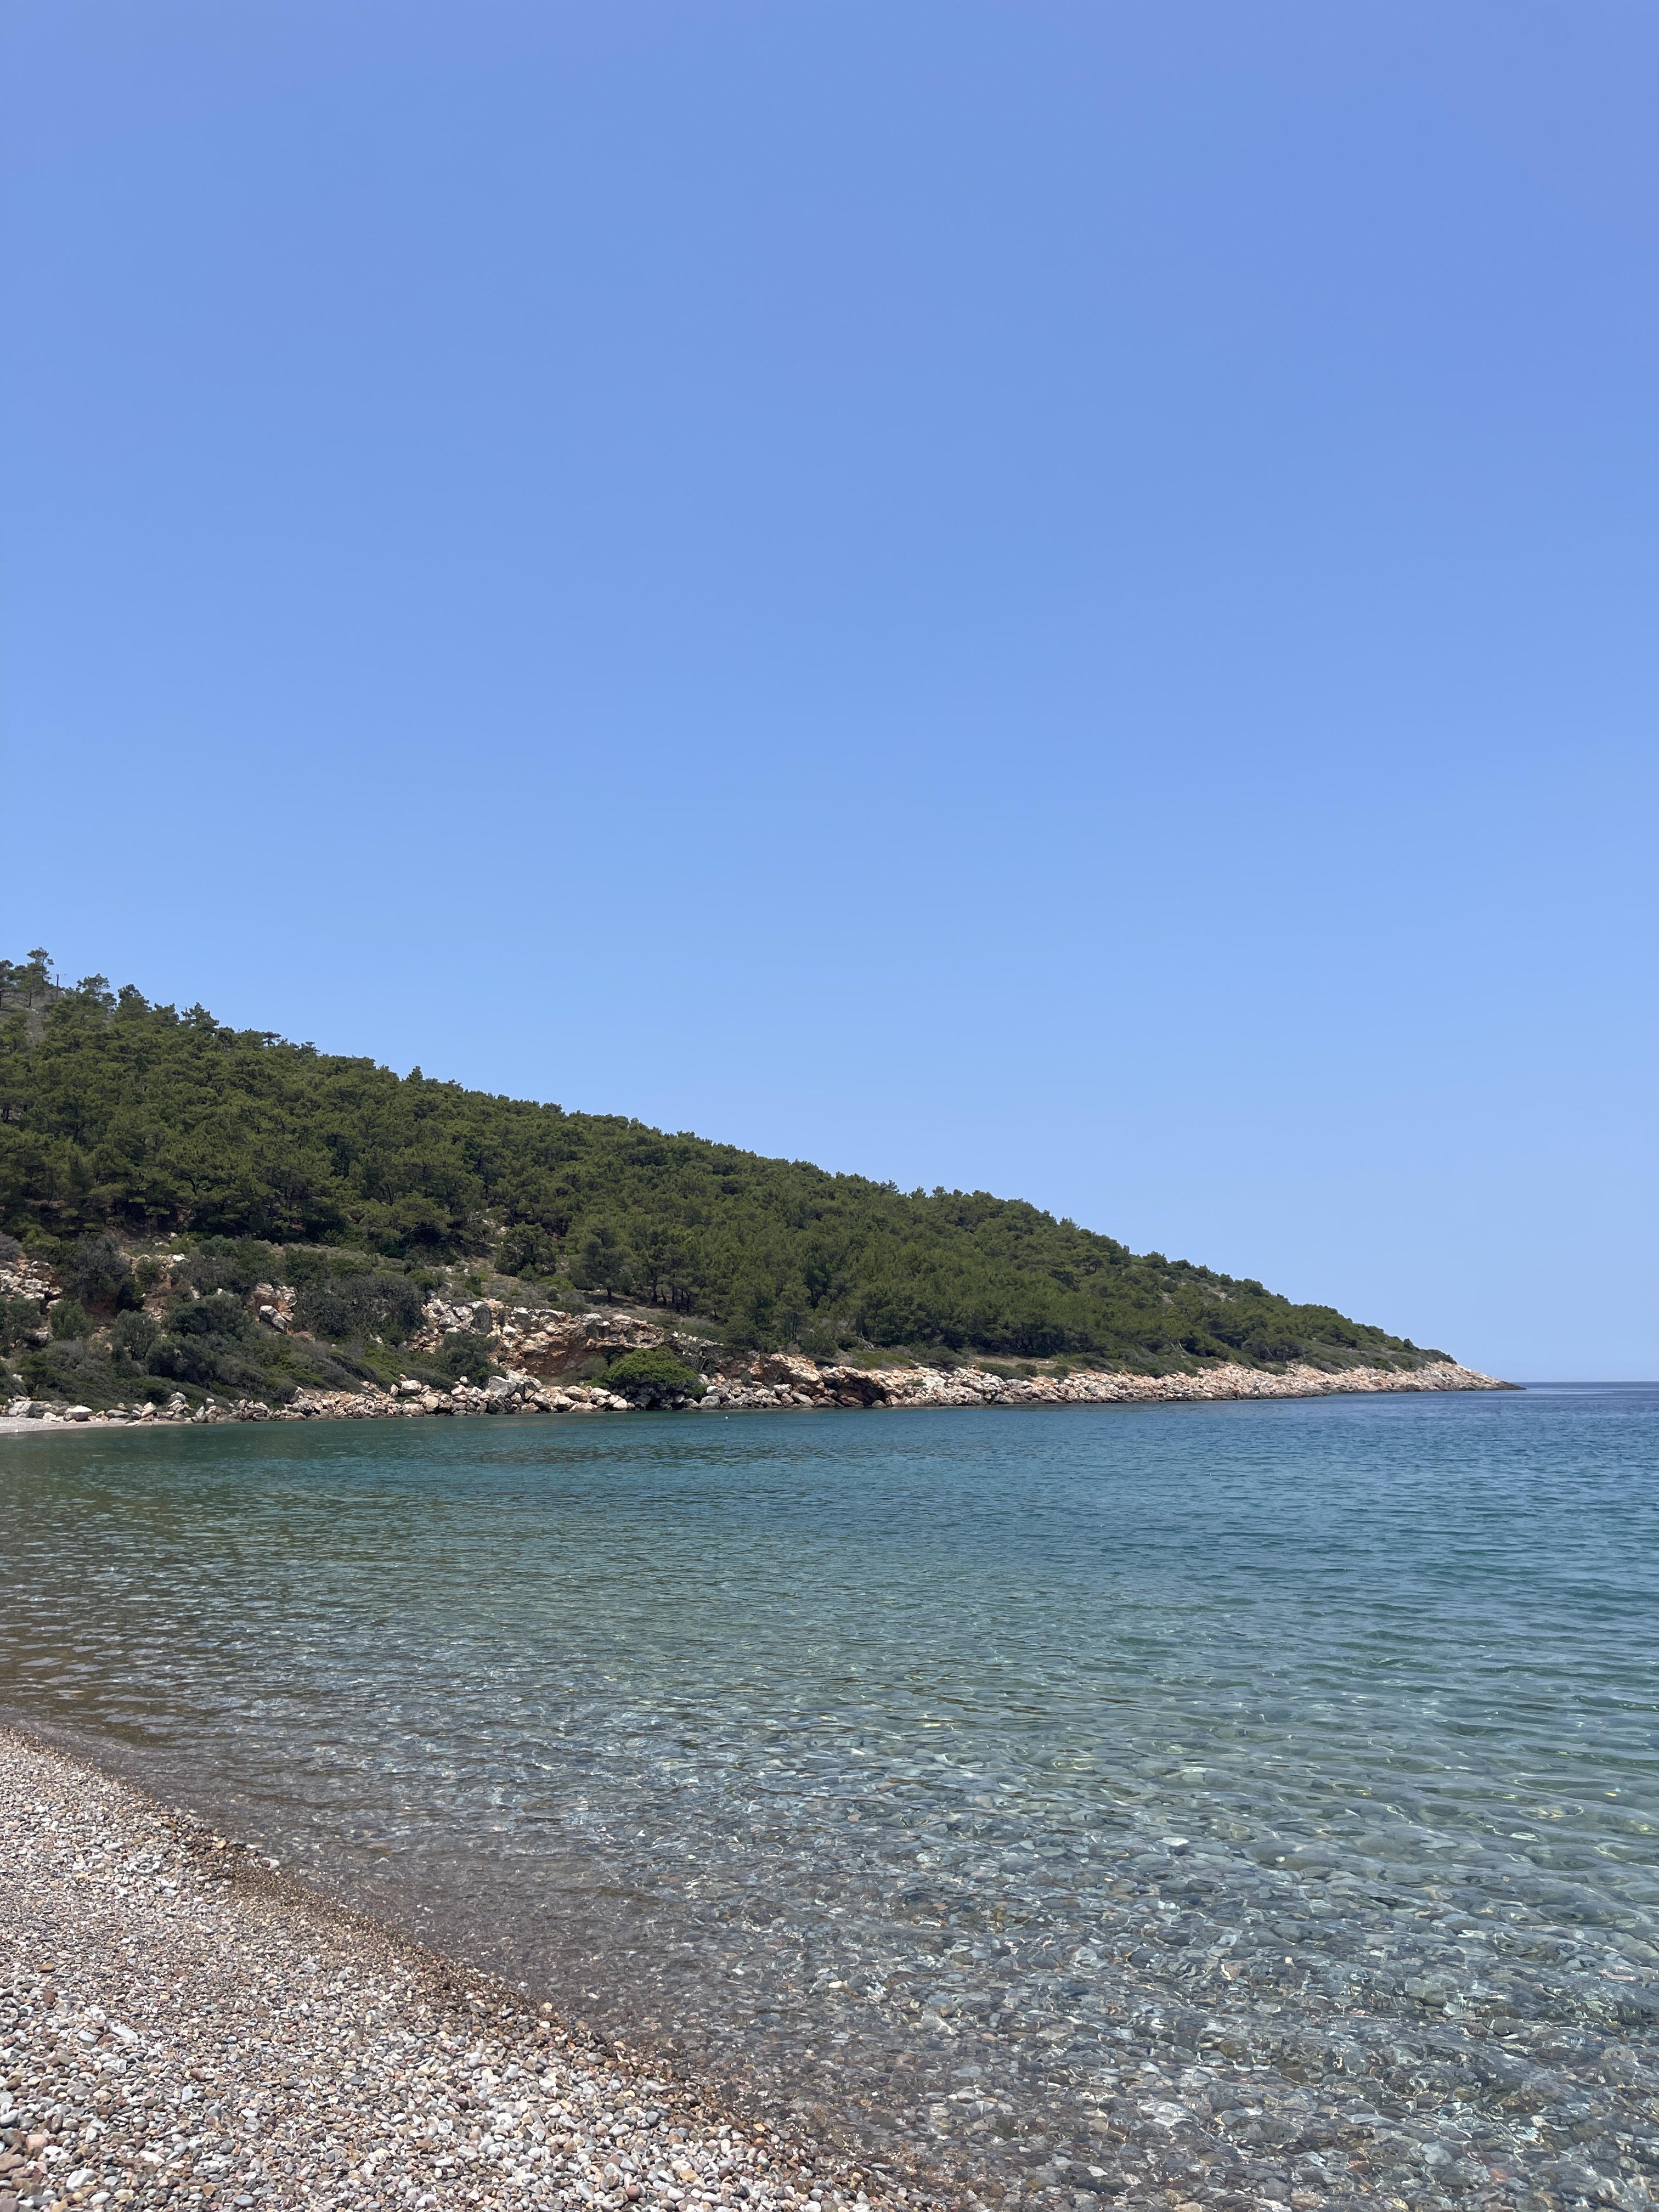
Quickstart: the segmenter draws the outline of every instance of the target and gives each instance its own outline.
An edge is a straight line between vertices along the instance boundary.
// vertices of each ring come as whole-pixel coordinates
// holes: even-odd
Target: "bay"
[[[1659,1389],[1559,1385],[1516,1394],[1042,1411],[443,1421],[76,1433],[0,1440],[8,1571],[0,1705],[259,1842],[288,1868],[617,2034],[869,2144],[915,2147],[984,2193],[1096,2200],[1152,2183],[1205,2203],[1404,2191],[1414,2204],[1517,2185],[1638,2191],[1659,2155],[1646,2100],[1659,2088]]]

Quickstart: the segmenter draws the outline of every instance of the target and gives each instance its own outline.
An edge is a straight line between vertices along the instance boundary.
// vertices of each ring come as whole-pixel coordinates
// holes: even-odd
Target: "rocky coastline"
[[[1105,1368],[1019,1374],[971,1364],[822,1363],[794,1352],[744,1352],[627,1312],[547,1310],[479,1297],[471,1300],[429,1299],[410,1350],[431,1353],[461,1333],[472,1334],[499,1370],[484,1384],[462,1379],[446,1390],[410,1376],[385,1389],[367,1382],[352,1390],[299,1390],[287,1404],[226,1396],[193,1404],[181,1390],[163,1402],[100,1410],[15,1398],[6,1406],[0,1427],[164,1425],[241,1422],[617,1413],[641,1410],[641,1397],[609,1389],[590,1372],[625,1352],[664,1349],[696,1380],[682,1393],[654,1394],[653,1405],[706,1413],[770,1411],[1026,1407],[1303,1398],[1346,1394],[1500,1390],[1516,1387],[1448,1360],[1407,1367],[1288,1365],[1276,1372],[1230,1363],[1159,1376]],[[263,1326],[280,1334],[292,1328],[293,1295],[284,1285],[260,1284],[252,1296]]]

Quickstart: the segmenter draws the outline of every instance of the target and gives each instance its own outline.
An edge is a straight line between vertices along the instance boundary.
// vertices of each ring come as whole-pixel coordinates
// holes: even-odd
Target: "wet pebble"
[[[925,2187],[837,2159],[790,2117],[725,2110],[704,2091],[584,2035],[495,1982],[448,1965],[283,1880],[252,1853],[73,1760],[0,1732],[0,2212],[70,2206],[435,2205],[718,2205],[738,2202],[775,2212],[812,2181],[830,2207],[931,2203]]]

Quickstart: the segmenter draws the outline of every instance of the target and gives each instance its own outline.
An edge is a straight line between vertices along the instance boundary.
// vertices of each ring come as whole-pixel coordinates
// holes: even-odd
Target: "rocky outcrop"
[[[441,1391],[415,1378],[406,1378],[388,1391],[366,1385],[356,1390],[299,1390],[289,1402],[272,1406],[260,1400],[210,1398],[194,1407],[181,1392],[162,1405],[121,1406],[100,1413],[20,1397],[5,1407],[6,1419],[106,1425],[209,1425],[225,1422],[289,1421],[322,1419],[401,1419],[439,1415],[625,1412],[633,1410],[628,1400],[594,1385],[548,1386],[528,1374],[496,1375],[483,1387],[464,1381]]]
[[[1451,1362],[1431,1362],[1413,1369],[1358,1367],[1336,1370],[1302,1363],[1273,1373],[1229,1363],[1189,1373],[1150,1376],[1104,1369],[1012,1377],[966,1364],[945,1370],[898,1361],[882,1366],[823,1364],[794,1352],[749,1353],[655,1323],[635,1312],[592,1310],[585,1313],[517,1308],[483,1297],[458,1305],[434,1299],[426,1308],[425,1325],[411,1348],[435,1352],[450,1332],[464,1328],[487,1338],[493,1358],[543,1380],[568,1377],[596,1359],[661,1346],[708,1379],[707,1408],[776,1409],[803,1406],[886,1407],[1071,1404],[1296,1397],[1354,1392],[1493,1389],[1514,1387]]]
[[[245,1303],[267,1328],[278,1334],[287,1334],[293,1328],[296,1294],[292,1285],[259,1282],[247,1295]]]
[[[0,1259],[0,1296],[28,1298],[44,1302],[55,1298],[59,1295],[58,1286],[47,1270],[26,1254],[21,1252],[10,1259]]]
[[[695,1345],[702,1354],[718,1356],[718,1347],[694,1340],[679,1338],[630,1313],[592,1312],[580,1315],[506,1306],[480,1298],[472,1305],[472,1329],[490,1334],[494,1357],[511,1368],[548,1381],[566,1377],[596,1358],[612,1358],[626,1352],[663,1346]],[[429,1332],[414,1341],[417,1349],[435,1349],[441,1337]],[[439,1307],[441,1314],[456,1310]]]
[[[540,1413],[601,1413],[635,1410],[628,1399],[577,1375],[588,1364],[633,1350],[661,1346],[707,1379],[698,1412],[1039,1407],[1274,1399],[1351,1394],[1499,1390],[1516,1387],[1449,1361],[1407,1369],[1360,1367],[1334,1370],[1299,1364],[1273,1373],[1226,1363],[1191,1373],[1151,1376],[1106,1370],[1012,1376],[971,1366],[822,1364],[796,1353],[744,1353],[658,1325],[633,1312],[568,1312],[512,1307],[482,1297],[466,1302],[430,1301],[410,1350],[433,1352],[458,1329],[477,1335],[501,1371],[483,1386],[464,1380],[445,1389],[408,1376],[389,1389],[301,1390],[286,1405],[213,1400],[193,1407],[180,1392],[165,1405],[118,1407],[106,1414],[19,1399],[6,1407],[7,1417],[97,1425]],[[284,1327],[292,1311],[292,1292],[261,1284],[252,1299],[268,1326]]]
[[[1273,1374],[1229,1364],[1192,1374],[1148,1376],[1105,1370],[1006,1377],[967,1365],[946,1370],[905,1366],[866,1369],[848,1366],[819,1368],[812,1362],[783,1354],[752,1362],[748,1372],[716,1380],[702,1406],[753,1410],[835,1405],[849,1407],[1006,1407],[1166,1402],[1302,1397],[1352,1393],[1504,1389],[1514,1387],[1448,1361],[1410,1370],[1358,1368],[1334,1371],[1299,1364]]]
[[[99,1425],[537,1413],[597,1413],[636,1410],[629,1399],[604,1387],[603,1365],[626,1352],[660,1346],[705,1379],[701,1412],[1064,1406],[1302,1397],[1353,1393],[1490,1390],[1514,1387],[1449,1361],[1407,1369],[1357,1367],[1337,1370],[1300,1364],[1274,1373],[1225,1363],[1190,1373],[1152,1376],[1106,1369],[1013,1376],[975,1366],[823,1364],[797,1353],[743,1352],[659,1324],[637,1311],[532,1308],[482,1297],[429,1298],[408,1353],[434,1355],[459,1335],[471,1337],[499,1371],[484,1385],[404,1377],[391,1389],[302,1389],[284,1404],[209,1396],[193,1404],[179,1391],[161,1406],[136,1403],[102,1412],[27,1398],[14,1399],[0,1419]],[[62,1286],[26,1255],[0,1260],[0,1296],[32,1298],[42,1308],[37,1341],[47,1340],[47,1311]],[[267,1330],[284,1335],[295,1328],[295,1292],[289,1285],[259,1282],[245,1301]],[[165,1278],[145,1301],[152,1308],[172,1294]]]
[[[23,1333],[21,1341],[36,1348],[49,1341],[48,1307],[62,1294],[58,1285],[46,1270],[21,1250],[9,1258],[0,1258],[0,1298],[27,1299],[39,1305],[40,1311],[40,1325]]]

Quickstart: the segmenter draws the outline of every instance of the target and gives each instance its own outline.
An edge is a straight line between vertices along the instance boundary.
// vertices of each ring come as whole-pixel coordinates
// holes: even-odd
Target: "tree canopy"
[[[854,1343],[1025,1358],[1073,1354],[1158,1370],[1224,1358],[1271,1367],[1291,1359],[1412,1364],[1433,1355],[1325,1306],[1300,1304],[1186,1261],[1143,1254],[1018,1200],[954,1190],[911,1191],[614,1117],[497,1097],[219,1023],[200,1005],[179,1012],[94,975],[68,989],[50,982],[49,957],[36,950],[26,963],[0,965],[0,1225],[25,1240],[149,1234],[260,1239],[277,1246],[347,1246],[407,1261],[480,1258],[545,1281],[711,1318],[734,1340],[828,1353]],[[110,1295],[88,1260],[87,1301]]]

